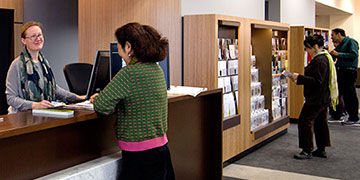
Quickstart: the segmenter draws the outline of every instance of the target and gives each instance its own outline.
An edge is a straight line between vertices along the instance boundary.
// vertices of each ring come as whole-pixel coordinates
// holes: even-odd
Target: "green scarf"
[[[20,67],[21,73],[21,78],[20,76],[21,84],[21,88],[24,98],[24,99],[32,101],[39,102],[43,100],[54,101],[56,100],[56,84],[53,73],[50,67],[48,62],[41,52],[39,52],[39,61],[41,64],[43,75],[44,81],[41,82],[40,79],[39,74],[34,67],[34,62],[33,64],[32,58],[25,47],[23,51],[20,55],[20,59],[22,62],[22,66]]]
[[[137,58],[134,56],[133,56],[128,65],[133,65],[139,62]]]
[[[323,50],[319,50],[315,56],[312,58],[314,58],[319,55],[324,54],[325,54],[329,62],[329,86],[331,103],[331,107],[336,111],[336,106],[339,102],[338,97],[338,88],[336,71],[335,67],[334,62],[331,55],[329,54],[327,50],[321,49]]]

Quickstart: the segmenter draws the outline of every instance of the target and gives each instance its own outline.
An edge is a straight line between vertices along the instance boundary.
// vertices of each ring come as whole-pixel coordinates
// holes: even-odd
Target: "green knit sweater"
[[[131,142],[139,142],[164,136],[167,129],[167,111],[168,109],[166,84],[163,72],[159,65],[155,63],[139,63],[131,64],[131,61],[129,65],[121,69],[111,81],[99,94],[94,100],[93,105],[96,112],[107,115],[116,111],[117,115],[117,139],[122,141]]]

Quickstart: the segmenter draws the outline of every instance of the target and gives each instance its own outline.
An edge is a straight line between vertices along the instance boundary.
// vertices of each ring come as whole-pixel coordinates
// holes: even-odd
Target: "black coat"
[[[304,75],[299,75],[297,79],[297,84],[300,85],[304,85],[304,89],[305,103],[307,105],[322,105],[329,104],[330,102],[329,78],[329,62],[325,54],[323,54],[315,57],[305,69],[305,71]]]

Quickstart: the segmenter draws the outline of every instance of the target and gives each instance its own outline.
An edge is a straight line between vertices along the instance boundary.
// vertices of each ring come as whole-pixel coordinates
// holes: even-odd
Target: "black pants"
[[[356,92],[356,86],[357,70],[348,69],[344,68],[339,68],[338,66],[337,71],[337,77],[339,93],[339,98],[343,97],[343,101],[344,105],[340,104],[336,107],[336,111],[333,111],[330,107],[330,112],[331,116],[335,118],[339,118],[342,114],[344,111],[343,107],[345,107],[345,109],[349,115],[349,120],[351,121],[355,121],[359,120],[358,113],[359,104]]]
[[[310,153],[313,149],[313,131],[315,134],[315,138],[317,147],[319,148],[330,146],[330,137],[327,119],[327,113],[328,105],[316,106],[310,106],[305,103],[300,114],[298,125],[298,129],[299,147],[305,151]]]
[[[122,163],[120,166],[121,170],[120,175],[118,179],[123,180],[174,180],[175,177],[171,161],[170,153],[169,148],[167,143],[166,145],[145,151],[137,152],[122,151]]]

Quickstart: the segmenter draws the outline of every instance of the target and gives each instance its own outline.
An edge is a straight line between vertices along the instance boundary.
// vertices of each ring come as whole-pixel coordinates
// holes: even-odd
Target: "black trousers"
[[[298,125],[298,129],[299,147],[305,151],[310,153],[313,149],[313,135],[315,132],[315,138],[317,147],[325,147],[331,145],[330,141],[330,137],[327,118],[328,111],[327,110],[329,105],[315,106],[310,106],[305,103],[300,114]]]
[[[170,153],[169,148],[167,143],[166,145],[152,149],[144,151],[136,152],[122,151],[122,159],[120,167],[120,176],[117,178],[120,180],[174,180],[175,178],[173,167],[171,161]]]
[[[345,104],[340,104],[336,106],[336,111],[333,111],[331,107],[330,110],[330,115],[335,118],[336,118],[340,117],[345,110],[346,110],[349,115],[349,119],[347,119],[351,121],[355,121],[359,120],[358,113],[359,104],[356,92],[356,88],[357,70],[355,69],[337,68],[337,69],[337,77],[339,93],[339,98],[343,97],[343,103]],[[345,109],[342,108],[345,107]]]

